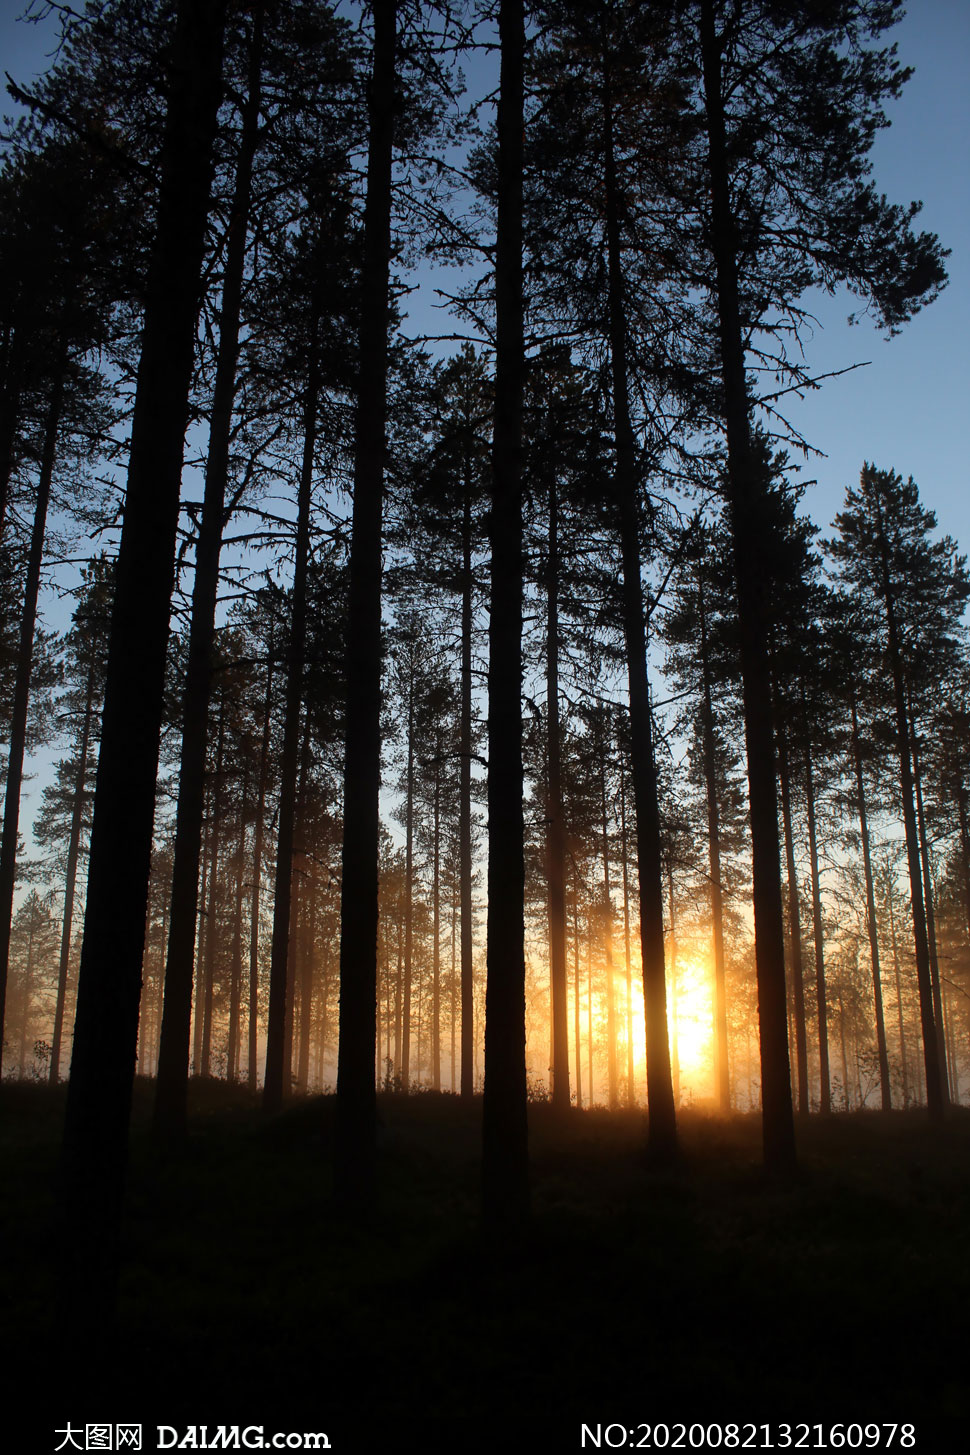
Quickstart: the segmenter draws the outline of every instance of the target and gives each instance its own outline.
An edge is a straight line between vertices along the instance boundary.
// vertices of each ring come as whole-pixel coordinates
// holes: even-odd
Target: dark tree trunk
[[[236,859],[236,889],[233,913],[233,928],[230,967],[230,987],[226,1077],[230,1084],[236,1081],[240,1029],[239,1025],[241,998],[243,919],[244,882],[247,793],[248,784],[244,778]]]
[[[949,1104],[951,1093],[949,1082],[944,1015],[935,919],[934,892],[923,798],[918,734],[910,696],[909,706],[913,775],[926,917],[927,937],[935,1019],[944,1103]]]
[[[315,876],[309,879],[306,892],[306,903],[304,919],[304,938],[302,956],[300,1035],[297,1074],[297,1083],[299,1091],[305,1094],[309,1086],[312,1025],[312,1011],[315,959],[316,912],[317,904],[317,885]]]
[[[55,463],[58,430],[62,407],[66,358],[62,347],[45,424],[44,438],[29,551],[18,647],[5,791],[2,842],[0,846],[0,1054],[1,1058],[18,844],[20,804],[25,753],[37,607],[48,511]]]
[[[840,988],[838,998],[839,1004],[840,1053],[842,1074],[843,1102],[844,1111],[850,1110],[849,1078],[845,1031],[845,1011],[842,993]]]
[[[960,1104],[959,1064],[957,1054],[956,1033],[954,1028],[949,996],[945,983],[942,987],[942,1014],[944,1027],[951,1101],[956,1105]]]
[[[433,827],[432,930],[432,1003],[431,1036],[432,1089],[440,1092],[441,1076],[440,1031],[441,988],[440,949],[440,845],[441,823],[441,758],[439,753],[434,764]]]
[[[897,1020],[900,1045],[901,1066],[903,1083],[903,1104],[906,1108],[910,1102],[909,1091],[908,1064],[900,966],[898,942],[896,932],[892,885],[890,881],[887,885],[887,903],[890,926],[890,942],[892,947],[897,1010]]]
[[[379,918],[378,931],[377,1009],[376,1014],[376,1070],[378,1091],[382,1088],[384,1077],[384,1064],[382,1060],[382,1041],[381,1018],[382,980],[386,986],[389,975],[389,941],[386,914]]]
[[[325,951],[322,969],[322,982],[320,1004],[320,1026],[321,1066],[325,1064],[327,1038],[330,1026],[330,998],[333,979],[334,961],[328,940]]]
[[[672,1081],[675,1105],[680,1105],[680,1071],[677,1017],[677,997],[678,951],[676,927],[674,887],[672,871],[668,864],[667,876],[669,909],[669,947],[672,1032],[671,1036],[672,1050]]]
[[[497,226],[495,284],[496,316],[495,410],[492,454],[493,488],[490,522],[491,575],[488,704],[488,910],[482,1189],[484,1221],[490,1232],[523,1226],[530,1216],[526,1066],[525,1062],[524,841],[521,689],[522,679],[522,442],[524,382],[524,332],[522,266],[522,199],[524,140],[524,20],[522,0],[501,0],[499,15],[501,55],[498,119]]]
[[[807,1042],[800,912],[800,900],[794,849],[791,804],[791,787],[787,744],[780,706],[776,698],[777,734],[777,749],[788,886],[788,917],[791,981],[794,1019],[798,1092],[798,1114],[807,1117],[810,1108],[807,1055]]]
[[[164,986],[164,969],[167,945],[169,904],[167,898],[163,902],[159,941],[158,968],[158,983],[155,1001],[153,1023],[153,1031],[150,1066],[157,1067],[157,1063],[160,1035]]]
[[[396,75],[397,6],[394,0],[375,0],[373,70],[369,99],[369,142],[361,288],[360,363],[357,407],[349,597],[348,662],[340,964],[340,1026],[337,1081],[335,1191],[345,1209],[366,1208],[374,1201],[376,1117],[375,1069],[380,767],[382,531],[383,478],[386,441],[392,155]]]
[[[196,551],[187,663],[182,709],[182,734],[172,877],[171,918],[153,1124],[154,1137],[172,1142],[185,1138],[194,952],[198,913],[199,876],[203,829],[206,741],[212,672],[212,654],[236,378],[252,167],[258,142],[263,4],[256,3],[249,57],[248,94],[245,106],[235,184],[227,234],[225,266],[219,321],[219,338],[201,516]]]
[[[632,769],[639,892],[646,1041],[648,1119],[648,1153],[655,1162],[671,1162],[677,1155],[677,1132],[668,1035],[663,922],[663,880],[659,808],[646,655],[645,613],[641,569],[636,449],[630,411],[616,168],[613,135],[613,110],[608,49],[604,37],[602,61],[603,106],[605,129],[605,202],[608,263],[609,339],[616,453],[615,490],[621,549],[621,603],[628,681]]]
[[[611,892],[611,873],[609,847],[606,781],[606,740],[604,736],[600,778],[601,800],[601,827],[603,870],[603,921],[607,1011],[607,1047],[608,1097],[610,1110],[615,1110],[618,1102],[618,1067],[617,1063],[613,939],[613,914]]]
[[[631,1108],[636,1105],[633,1001],[630,906],[629,861],[626,807],[625,767],[621,754],[620,761],[620,814],[623,903],[624,949],[626,992],[627,1072],[627,1103]]]
[[[580,943],[578,905],[578,883],[574,882],[572,898],[573,924],[574,992],[574,1034],[576,1105],[581,1110],[583,1103],[581,1057],[581,1000]]]
[[[404,943],[404,935],[402,917],[402,901],[399,895],[396,905],[397,912],[395,924],[397,952],[394,986],[393,1021],[393,1057],[392,1064],[400,1085],[402,1062],[403,959]]]
[[[220,941],[218,917],[222,890],[219,872],[225,778],[225,696],[221,693],[212,807],[212,842],[209,878],[208,920],[202,972],[202,995],[197,1014],[201,1013],[202,1033],[200,1052],[200,1074],[207,1079],[212,1076],[212,1023],[216,949]]]
[[[405,799],[405,861],[404,918],[403,1012],[401,1069],[402,1091],[407,1092],[410,1087],[411,1001],[413,964],[414,878],[414,863],[415,729],[415,684],[413,657],[410,661],[408,689],[407,765]]]
[[[4,349],[3,387],[0,401],[0,544],[5,530],[9,500],[9,491],[14,465],[14,450],[20,422],[20,403],[21,399],[20,364],[18,353],[19,329],[7,330]]]
[[[586,948],[586,963],[587,977],[586,981],[587,1037],[587,1055],[589,1084],[588,1103],[591,1108],[594,1104],[594,1067],[593,1044],[593,1014],[592,1010],[593,990],[593,939],[592,916],[588,914],[587,921]]]
[[[885,1112],[891,1110],[891,1089],[881,981],[878,935],[863,768],[856,704],[853,697],[851,706],[853,761],[856,781],[856,802],[860,828],[866,889],[867,924],[873,980],[874,1010],[880,1075],[882,1108]]]
[[[202,1073],[202,1044],[204,1021],[205,960],[209,933],[212,925],[211,905],[211,873],[216,831],[215,815],[212,806],[214,795],[214,781],[205,789],[209,812],[203,814],[204,840],[202,855],[201,886],[199,900],[201,908],[198,920],[197,945],[195,957],[194,983],[195,987],[195,1011],[192,1035],[192,1076],[199,1077]]]
[[[272,713],[273,643],[271,634],[267,655],[267,674],[260,755],[258,796],[254,829],[253,872],[250,906],[249,987],[248,1024],[248,1059],[247,1078],[250,1091],[256,1093],[258,1076],[259,947],[259,925],[262,861]]]
[[[762,1079],[763,1146],[766,1166],[779,1170],[793,1167],[796,1158],[786,1017],[784,938],[768,643],[769,595],[763,562],[770,557],[765,545],[765,490],[752,455],[744,341],[739,302],[736,247],[738,236],[731,210],[728,161],[721,82],[721,56],[714,18],[714,0],[701,0],[701,41],[711,197],[711,247],[713,253],[728,455],[727,489],[734,548],[752,843],[753,892]]]
[[[50,1072],[50,1084],[55,1086],[59,1082],[65,1006],[69,971],[77,872],[79,863],[87,777],[91,722],[93,709],[95,673],[93,665],[89,668],[85,700],[85,709],[79,750],[78,769],[74,789],[71,826],[67,861],[56,1001],[52,1040]]]
[[[565,902],[565,841],[563,808],[559,690],[559,571],[557,482],[553,470],[549,483],[548,548],[546,580],[547,613],[546,620],[547,775],[546,846],[548,885],[548,912],[552,1021],[552,1105],[559,1111],[569,1110],[570,1102],[569,1080]]]
[[[968,943],[970,943],[970,813],[968,815],[967,792],[965,787],[961,781],[957,789],[960,832],[960,859],[967,923]]]
[[[311,348],[304,402],[303,449],[297,501],[297,520],[280,773],[281,779],[278,822],[265,1072],[262,1107],[267,1114],[277,1114],[290,1087],[290,1066],[287,1051],[288,996],[291,913],[301,706],[305,656],[311,498],[320,383],[318,350],[321,304],[320,296],[315,293],[310,332]],[[352,621],[349,640],[354,641]]]
[[[923,890],[918,829],[914,802],[913,775],[910,747],[910,730],[906,708],[904,677],[881,504],[876,493],[875,500],[880,557],[882,597],[886,613],[888,656],[894,691],[897,746],[910,887],[926,1083],[926,1095],[929,1114],[936,1121],[945,1115],[946,1097],[939,1051],[939,1040],[934,1013],[928,937]]]
[[[292,1085],[293,1073],[293,1052],[298,987],[300,992],[299,1014],[302,1019],[304,1009],[302,997],[303,969],[306,952],[306,904],[307,882],[306,804],[311,763],[312,738],[310,716],[307,711],[304,720],[294,819],[289,931],[288,936],[283,1045],[283,1084],[287,1095]]]
[[[220,95],[224,0],[183,0],[179,7],[170,65],[171,85],[161,163],[161,185],[137,379],[123,528],[117,565],[89,863],[87,900],[61,1172],[66,1270],[64,1328],[88,1340],[113,1311],[136,1043],[171,591],[173,585],[182,462],[210,187],[212,147]]]
[[[471,788],[472,724],[472,627],[473,609],[471,481],[466,457],[462,515],[462,578],[460,693],[459,869],[460,883],[461,1031],[461,1097],[471,1099],[474,1089],[474,998],[473,965]]]
[[[453,879],[452,890],[450,939],[451,953],[451,962],[449,988],[450,1014],[450,1089],[453,1094],[457,1091],[457,1046],[456,1037],[459,1007],[458,994],[457,958],[458,942],[457,935],[459,902],[455,892],[456,886]]]
[[[702,720],[703,750],[709,845],[710,894],[714,953],[714,1012],[718,1106],[723,1115],[729,1114],[731,1106],[727,1022],[726,986],[723,926],[723,892],[721,878],[721,853],[715,728],[702,567],[698,573],[698,601],[700,624],[703,689]]]
[[[830,1072],[824,951],[824,939],[818,853],[814,779],[811,749],[806,747],[806,796],[809,836],[813,926],[816,976],[816,1004],[818,1021],[820,1110],[824,1115],[831,1111]]]
[[[28,932],[28,941],[20,1021],[20,1040],[18,1070],[18,1079],[24,1081],[26,1065],[27,1034],[30,1012],[30,1003],[33,984],[34,961],[33,956],[34,940],[38,921],[36,916],[32,911]]]

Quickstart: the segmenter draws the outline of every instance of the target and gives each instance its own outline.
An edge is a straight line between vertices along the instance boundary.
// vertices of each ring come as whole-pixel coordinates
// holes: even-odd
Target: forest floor
[[[970,1112],[954,1111],[945,1126],[931,1129],[923,1112],[816,1116],[799,1129],[799,1171],[789,1179],[768,1178],[760,1167],[760,1118],[681,1113],[683,1164],[673,1173],[652,1172],[643,1164],[643,1115],[592,1109],[558,1123],[542,1103],[530,1108],[534,1219],[531,1234],[516,1247],[488,1249],[478,1231],[480,1104],[428,1093],[380,1097],[380,1206],[371,1221],[348,1225],[331,1206],[330,1144],[333,1098],[304,1099],[267,1122],[246,1095],[217,1083],[193,1085],[190,1142],[181,1158],[159,1159],[147,1139],[150,1085],[137,1085],[117,1341],[108,1358],[92,1369],[80,1349],[55,1360],[52,1188],[64,1092],[5,1082],[0,1090],[0,1145],[6,1193],[2,1213],[3,1354],[15,1399],[38,1425],[38,1443],[5,1448],[54,1452],[65,1423],[108,1418],[170,1424],[261,1424],[269,1431],[327,1431],[335,1450],[581,1449],[581,1424],[613,1428],[601,1445],[661,1448],[664,1439],[644,1426],[666,1422],[674,1449],[678,1423],[706,1427],[680,1447],[710,1448],[712,1424],[765,1425],[747,1448],[786,1447],[781,1424],[825,1422],[801,1448],[826,1448],[832,1422],[881,1423],[880,1449],[892,1422],[915,1423],[919,1449],[967,1449],[934,1430],[970,1428],[966,1354],[970,1283]]]

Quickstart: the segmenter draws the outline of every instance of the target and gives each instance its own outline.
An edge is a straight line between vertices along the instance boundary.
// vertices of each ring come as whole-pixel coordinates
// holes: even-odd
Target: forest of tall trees
[[[375,1200],[380,1095],[432,1092],[482,1100],[482,1216],[494,1231],[529,1222],[529,1107],[645,1109],[648,1163],[676,1165],[682,1108],[759,1115],[765,1165],[790,1170],[806,1118],[921,1107],[936,1121],[970,1094],[970,570],[931,506],[937,490],[865,438],[836,519],[818,525],[776,397],[808,384],[806,290],[850,290],[880,329],[895,333],[946,286],[945,247],[870,178],[871,145],[907,75],[890,42],[899,0],[547,0],[378,0],[360,7],[315,0],[89,0],[81,12],[60,6],[61,43],[46,75],[16,96],[0,169],[0,687],[6,779],[0,876],[4,1078],[68,1083],[59,1182],[66,1220],[64,1280],[80,1326],[112,1303],[134,1086],[150,1083],[153,1142],[178,1157],[193,1083],[221,1080],[274,1116],[297,1096],[334,1095],[337,1202],[358,1213]]]

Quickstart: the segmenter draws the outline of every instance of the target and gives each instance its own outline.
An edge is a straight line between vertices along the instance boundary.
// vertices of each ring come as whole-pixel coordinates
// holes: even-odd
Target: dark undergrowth
[[[297,1101],[269,1122],[245,1095],[216,1084],[193,1086],[190,1142],[181,1157],[160,1159],[147,1141],[150,1086],[137,1086],[119,1314],[115,1339],[92,1361],[83,1347],[58,1353],[52,1187],[64,1092],[4,1083],[2,1091],[4,1355],[14,1397],[38,1427],[37,1451],[54,1451],[53,1429],[102,1418],[174,1424],[258,1423],[277,1431],[337,1430],[342,1449],[580,1449],[580,1423],[637,1427],[643,1422],[914,1421],[927,1450],[941,1416],[967,1430],[967,1289],[970,1284],[970,1113],[956,1112],[938,1129],[919,1112],[813,1118],[799,1130],[799,1171],[788,1180],[769,1178],[760,1167],[760,1121],[681,1113],[683,1164],[674,1172],[651,1171],[643,1162],[644,1124],[640,1114],[587,1111],[557,1122],[544,1104],[530,1108],[534,1216],[531,1232],[515,1246],[486,1247],[478,1227],[479,1104],[431,1094],[380,1097],[380,1204],[370,1220],[347,1223],[332,1206],[329,1158],[332,1099]]]

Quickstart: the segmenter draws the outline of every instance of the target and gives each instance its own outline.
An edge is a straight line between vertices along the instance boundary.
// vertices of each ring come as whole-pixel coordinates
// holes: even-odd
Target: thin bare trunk
[[[74,788],[71,825],[66,872],[64,905],[50,1067],[50,1085],[56,1085],[59,1080],[65,1006],[69,969],[77,872],[79,863],[87,779],[91,721],[93,709],[95,673],[93,664],[89,667],[85,698],[85,706],[78,761],[78,770]]]
[[[34,972],[34,963],[33,948],[37,924],[36,915],[32,911],[28,929],[28,938],[27,953],[23,987],[20,1024],[20,1042],[18,1072],[18,1079],[22,1081],[25,1077],[27,1037]]]
[[[604,739],[600,778],[601,800],[601,833],[603,868],[603,922],[607,1015],[607,1076],[609,1108],[614,1111],[618,1102],[618,1070],[616,1048],[616,1028],[613,941],[613,919],[606,788],[606,744]]]
[[[620,810],[623,905],[624,951],[626,995],[627,1069],[627,1103],[632,1108],[636,1103],[632,967],[631,944],[629,867],[626,807],[625,767],[621,755],[620,764]]]
[[[290,1088],[290,1067],[287,1061],[288,988],[295,824],[297,819],[297,782],[301,708],[305,658],[311,498],[320,382],[317,338],[320,325],[320,298],[315,295],[310,330],[311,348],[303,412],[303,452],[298,490],[295,552],[286,682],[276,860],[266,1056],[262,1106],[267,1113],[278,1113]]]
[[[546,835],[548,922],[549,930],[552,1051],[552,1104],[559,1111],[570,1107],[568,1046],[568,995],[566,961],[565,888],[565,837],[563,807],[559,689],[559,596],[558,497],[555,470],[550,473],[548,496],[548,546],[546,580],[546,663],[547,773]]]
[[[233,913],[233,932],[230,965],[230,985],[226,1075],[228,1083],[234,1083],[237,1078],[237,1062],[240,1037],[239,1029],[241,994],[242,964],[242,938],[245,854],[245,837],[247,784],[244,778],[236,859],[236,892]]]
[[[817,839],[815,794],[811,749],[806,746],[806,799],[808,820],[816,981],[816,1004],[818,1023],[820,1104],[821,1114],[828,1114],[831,1108],[830,1073],[824,952],[824,939]]]
[[[411,1043],[412,991],[414,940],[413,933],[414,911],[414,809],[415,787],[415,679],[413,658],[409,658],[407,752],[405,799],[405,866],[403,1019],[401,1065],[402,1089],[406,1092],[410,1089],[411,1069]]]
[[[579,921],[578,916],[578,884],[574,883],[573,894],[573,933],[574,987],[574,1044],[575,1066],[576,1104],[578,1110],[582,1108],[583,1102],[581,1057],[581,989]]]
[[[809,1098],[806,1026],[799,893],[793,841],[789,763],[784,727],[778,710],[777,748],[788,885],[788,913],[791,983],[795,1037],[798,1092],[798,1114],[807,1117],[809,1110]]]
[[[221,843],[225,773],[224,764],[225,742],[225,700],[223,692],[220,697],[219,730],[217,744],[213,798],[212,848],[209,880],[208,923],[203,971],[201,1075],[207,1078],[212,1076],[212,1028],[216,948],[219,942],[218,924],[221,890],[219,875],[219,860]]]
[[[441,759],[439,753],[434,766],[435,776],[433,810],[432,926],[432,1004],[431,1027],[431,1060],[432,1086],[435,1091],[441,1091],[441,1046],[440,1025],[441,1003],[440,932],[440,881],[441,787],[440,783]]]
[[[317,876],[311,875],[307,888],[303,933],[302,968],[300,1003],[300,1032],[297,1074],[297,1087],[301,1093],[306,1094],[309,1086],[315,956],[317,897]]]
[[[677,1004],[678,950],[677,942],[673,877],[671,870],[668,866],[668,883],[670,926],[669,955],[669,968],[671,991],[671,1050],[673,1083],[675,1103],[680,1106],[680,1069],[678,1035]]]
[[[913,791],[913,772],[910,748],[910,728],[906,709],[903,667],[896,620],[895,601],[890,575],[888,550],[880,500],[877,490],[874,494],[880,556],[882,598],[886,614],[888,656],[894,691],[897,746],[910,887],[925,1073],[927,1106],[931,1117],[937,1121],[945,1115],[946,1097],[939,1051],[939,1040],[934,1013],[928,937],[920,858],[920,846]]]
[[[863,768],[856,704],[853,697],[851,708],[853,755],[856,781],[856,800],[860,826],[866,887],[867,923],[873,981],[874,1009],[880,1074],[882,1107],[885,1112],[891,1110],[891,1090],[880,969],[878,935]],[[905,1046],[902,1053],[905,1065]]]
[[[939,960],[936,931],[934,891],[923,798],[918,736],[910,696],[909,705],[913,774],[926,919],[927,937],[935,1023],[937,1028],[938,1048],[944,1104],[948,1104],[950,1095]]]
[[[909,1105],[909,1085],[905,1025],[903,1007],[902,986],[891,884],[888,890],[887,899],[890,924],[890,934],[893,956],[897,1009],[897,1015],[903,1085],[903,1099],[904,1107]]]
[[[967,791],[962,782],[958,785],[956,794],[959,814],[960,834],[960,858],[963,886],[968,940],[970,944],[970,814],[968,814]]]
[[[202,1048],[204,989],[204,968],[208,933],[211,927],[211,916],[208,911],[211,892],[211,861],[215,832],[215,822],[212,810],[213,789],[211,783],[205,790],[208,800],[208,814],[204,813],[203,825],[204,841],[202,848],[202,869],[199,902],[201,909],[198,919],[196,950],[193,963],[194,979],[194,1021],[192,1029],[192,1076],[199,1077],[202,1071]]]
[[[472,869],[471,784],[472,728],[472,623],[473,609],[471,483],[469,464],[466,455],[462,512],[462,577],[460,697],[459,868],[460,881],[461,951],[461,1096],[470,1099],[474,1090],[474,995],[473,972]]]
[[[296,992],[300,991],[299,1014],[301,1025],[305,1008],[302,995],[303,969],[306,953],[306,897],[308,870],[306,836],[306,800],[311,761],[311,731],[310,716],[308,712],[304,714],[299,774],[294,817],[290,920],[287,953],[283,1056],[284,1091],[288,1095],[293,1083],[293,1049],[298,1005]]]
[[[20,628],[6,777],[2,840],[0,844],[0,1058],[2,1054],[3,1030],[17,857],[20,805],[34,649],[35,626],[48,512],[63,398],[66,352],[62,346],[47,414],[29,551]]]
[[[726,1115],[731,1110],[727,1018],[726,985],[723,926],[723,891],[721,879],[721,844],[716,751],[716,728],[714,714],[702,566],[698,571],[698,596],[703,694],[702,720],[704,769],[708,826],[710,891],[714,963],[714,1021],[718,1104],[721,1113]]]
[[[257,1091],[258,1069],[259,989],[259,927],[263,848],[272,709],[273,657],[273,643],[271,635],[267,655],[267,673],[263,717],[259,768],[258,793],[254,831],[252,882],[250,904],[249,987],[248,1024],[248,1081],[250,1092]]]

